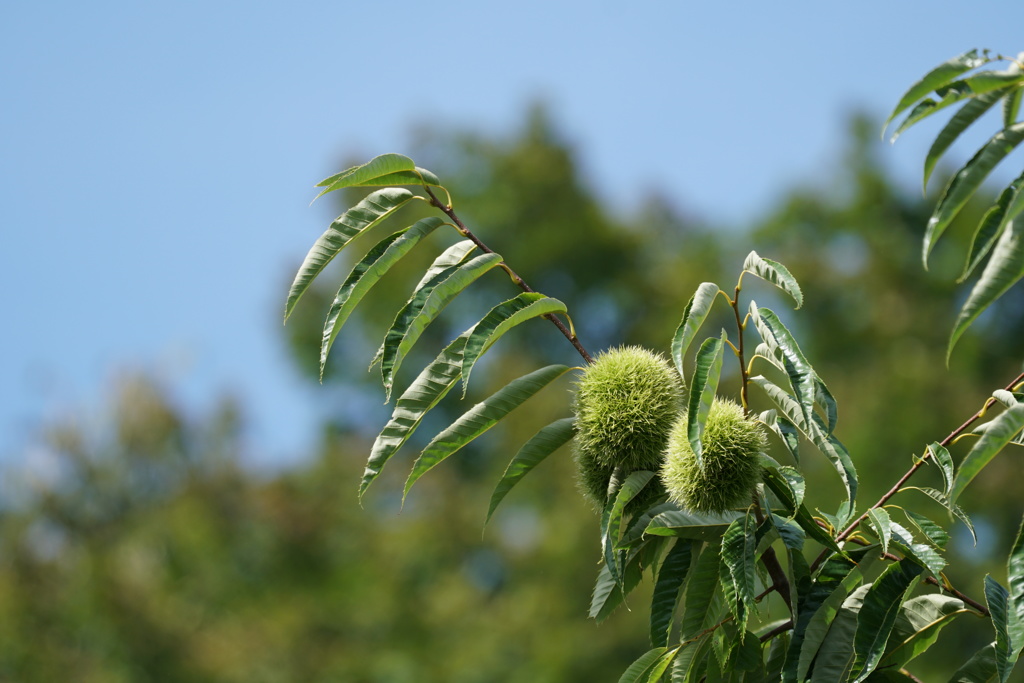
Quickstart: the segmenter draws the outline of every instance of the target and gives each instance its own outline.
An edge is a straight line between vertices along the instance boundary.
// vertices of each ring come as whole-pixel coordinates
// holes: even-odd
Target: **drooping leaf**
[[[1024,95],[1024,87],[1017,87],[1005,96],[1003,111],[1003,122],[1004,128],[1009,127],[1017,122],[1020,108],[1022,95]]]
[[[823,381],[816,374],[815,379],[815,403],[823,408],[826,414],[826,434],[831,435],[834,431],[836,427],[838,419],[838,407],[835,399]]]
[[[756,528],[756,523],[751,514],[746,514],[731,523],[722,537],[720,578],[725,598],[739,630],[744,630],[749,616],[754,607],[754,599],[756,591],[755,556],[756,541],[754,533]]]
[[[492,308],[474,327],[467,344],[463,359],[462,375],[463,379],[463,394],[465,394],[471,371],[475,364],[491,345],[510,329],[529,319],[554,313],[566,313],[566,305],[556,299],[546,297],[542,294],[535,292],[525,292]]]
[[[803,295],[799,285],[788,269],[779,262],[761,257],[755,251],[751,251],[743,265],[743,270],[777,286],[792,297],[798,310],[803,303]]]
[[[997,669],[995,649],[997,645],[993,642],[985,646],[973,654],[969,660],[954,673],[949,683],[991,683],[997,680],[999,675]]]
[[[912,524],[922,532],[922,533],[936,548],[943,549],[950,539],[949,534],[939,525],[929,518],[912,510],[903,509]]]
[[[949,495],[950,502],[954,503],[965,488],[995,456],[1024,426],[1024,404],[1019,404],[1006,410],[990,421],[988,427],[962,462]]]
[[[398,188],[386,188],[372,193],[363,199],[336,219],[314,244],[307,254],[290,287],[286,304],[284,318],[286,322],[297,303],[313,281],[336,255],[355,238],[374,227],[414,197],[411,192]]]
[[[933,460],[939,468],[944,482],[944,492],[947,496],[952,488],[954,477],[954,465],[952,458],[947,449],[937,442],[933,442],[928,448]]]
[[[1024,185],[1024,172],[1001,192],[996,202],[985,212],[972,237],[970,248],[963,270],[956,282],[962,282],[967,279],[979,264],[987,257],[1005,229],[1007,223],[1015,218],[1020,212],[1020,204],[1024,194],[1021,189]]]
[[[602,548],[605,562],[611,570],[613,577],[620,578],[617,553],[622,553],[617,548],[621,535],[621,525],[624,509],[649,483],[655,476],[654,472],[643,470],[632,472],[625,478],[614,497],[611,497],[602,516]]]
[[[487,524],[498,506],[513,487],[549,455],[571,440],[574,433],[574,418],[569,417],[558,420],[544,427],[525,443],[509,464],[492,494],[485,522]]]
[[[424,368],[416,379],[405,391],[397,401],[391,418],[376,439],[359,488],[360,499],[386,463],[413,434],[421,422],[425,414],[445,396],[459,378],[463,352],[471,330],[467,330],[453,341],[429,364]]]
[[[670,658],[658,674],[658,678],[651,678],[653,672],[666,654],[670,652],[675,653],[679,648],[670,651],[667,647],[657,647],[645,653],[631,664],[620,678],[618,683],[646,683],[657,680],[671,662]]]
[[[378,156],[363,165],[357,166],[323,180],[316,186],[324,188],[317,197],[336,190],[348,187],[398,185],[440,185],[437,177],[430,172],[416,167],[412,160],[402,155],[389,153]]]
[[[424,297],[415,316],[402,328],[395,331],[394,336],[390,333],[385,341],[381,364],[382,380],[386,391],[389,396],[397,372],[403,360],[411,350],[426,328],[454,298],[484,274],[498,266],[502,260],[500,254],[488,253],[476,257],[461,265],[452,269],[447,277],[427,291],[419,290]]]
[[[320,373],[322,378],[329,351],[338,333],[351,313],[366,294],[384,275],[424,237],[443,224],[442,219],[430,217],[421,220],[409,228],[392,234],[374,246],[360,262],[355,265],[338,292],[332,304],[325,323],[320,358]]]
[[[893,543],[904,554],[906,558],[921,566],[938,579],[947,562],[930,544],[907,542],[903,539],[907,537],[912,538],[910,532],[904,528],[900,527],[901,533],[898,535],[894,534]],[[891,522],[894,527],[897,523]]]
[[[808,536],[834,552],[841,553],[842,551],[829,533],[818,524],[804,505],[796,502],[802,499],[802,490],[799,494],[793,486],[799,486],[799,482],[790,480],[790,477],[783,473],[781,468],[764,468],[763,473],[763,481],[787,509],[787,513]]]
[[[644,540],[647,528],[653,519],[665,512],[673,511],[677,511],[678,507],[674,503],[666,502],[658,502],[632,518],[628,530],[624,533],[619,545],[620,548],[631,547]]]
[[[685,377],[683,362],[686,352],[706,318],[715,299],[721,291],[717,284],[704,281],[698,288],[685,307],[681,321],[674,334],[671,346],[671,353],[680,377]]]
[[[1008,92],[1020,79],[1019,73],[1006,71],[984,71],[970,78],[952,82],[934,92],[939,99],[926,98],[917,104],[900,124],[891,138],[891,142],[895,142],[901,134],[917,123],[953,105],[966,100],[984,96],[998,89],[1003,93]]]
[[[682,510],[664,512],[655,517],[646,528],[646,533],[663,536],[671,536],[709,541],[714,541],[720,538],[730,524],[744,515],[740,513],[729,511],[718,513],[700,513]]]
[[[883,126],[883,132],[897,116],[927,94],[949,83],[960,75],[968,71],[979,67],[991,61],[987,56],[979,56],[978,50],[971,50],[941,64],[930,71],[905,92]]]
[[[912,561],[904,559],[887,567],[866,593],[858,616],[856,633],[854,639],[856,683],[865,679],[876,667],[882,656],[904,599],[923,568]]]
[[[651,641],[654,647],[667,645],[673,619],[692,559],[694,548],[699,546],[698,542],[686,539],[677,539],[665,559],[659,570],[652,597],[650,619]]]
[[[857,588],[845,599],[833,620],[814,660],[811,675],[811,683],[832,683],[849,680],[855,662],[854,637],[857,630],[858,616],[865,596],[870,589],[871,585],[864,585]]]
[[[763,423],[773,432],[778,435],[784,445],[796,463],[800,463],[799,450],[799,433],[794,424],[784,417],[778,415],[776,409],[771,409],[760,414],[757,419]]]
[[[725,334],[723,330],[721,338],[707,338],[698,351],[693,380],[689,390],[687,417],[687,433],[689,442],[695,456],[698,467],[702,466],[702,444],[701,440],[706,420],[716,394],[722,367]]]
[[[1003,92],[991,92],[975,97],[964,105],[947,123],[934,140],[927,154],[924,164],[923,182],[925,189],[936,164],[943,154],[961,134],[965,130],[993,106],[1002,96]]]
[[[930,594],[911,598],[905,601],[898,614],[885,655],[879,664],[879,668],[894,667],[902,667],[925,651],[935,643],[941,630],[958,615],[971,613],[960,599],[938,594]]]
[[[987,574],[985,580],[985,598],[996,635],[995,652],[996,667],[1001,683],[1005,683],[1009,676],[1017,659],[1024,641],[1024,627],[1018,619],[1015,611],[1011,605],[1009,591]]]
[[[513,380],[504,387],[473,407],[435,437],[424,449],[415,462],[404,487],[403,498],[407,495],[413,484],[425,473],[479,436],[551,382],[566,373],[570,368],[563,365],[550,365]]]
[[[951,514],[961,521],[967,527],[971,534],[976,546],[977,538],[973,524],[970,519],[962,509],[956,504],[951,502],[948,496],[941,491],[928,487],[923,487],[905,486],[899,491],[916,490],[926,495],[947,508]]]
[[[810,422],[812,418],[816,394],[816,375],[800,348],[795,339],[774,312],[769,309],[763,307],[758,310],[761,319],[769,330],[772,338],[782,354],[785,366],[793,391],[805,420]]]
[[[1008,557],[1007,569],[1009,588],[1009,602],[1011,617],[1015,618],[1018,628],[1024,628],[1024,522],[1020,527],[1014,544]],[[1018,645],[1024,645],[1024,640],[1017,640]]]
[[[892,536],[891,521],[887,512],[884,508],[873,508],[868,511],[869,520],[876,533],[881,543],[883,553],[888,553],[889,542]]]
[[[687,584],[684,611],[681,627],[683,640],[691,638],[704,629],[710,620],[714,618],[714,599],[719,590],[720,541],[716,540],[707,544],[699,557]]]
[[[973,287],[959,314],[952,333],[947,352],[947,362],[957,341],[978,316],[1024,276],[1024,219],[1008,221],[993,249],[992,254],[980,277]],[[1024,132],[1024,123],[1018,124]]]
[[[926,267],[929,255],[933,246],[951,222],[997,164],[1011,152],[1024,138],[1024,123],[1020,123],[1000,131],[994,136],[955,174],[944,191],[927,225],[922,252],[922,260]]]

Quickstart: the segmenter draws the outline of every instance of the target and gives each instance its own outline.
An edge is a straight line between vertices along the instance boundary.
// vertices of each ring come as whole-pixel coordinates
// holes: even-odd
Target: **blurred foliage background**
[[[577,492],[569,449],[563,449],[518,486],[482,531],[489,494],[515,449],[539,427],[569,413],[571,383],[564,379],[420,482],[400,510],[401,484],[417,443],[393,460],[359,507],[355,489],[373,438],[389,416],[378,381],[362,370],[417,276],[439,249],[422,248],[393,272],[339,337],[321,392],[331,412],[317,450],[283,473],[254,472],[244,468],[245,400],[226,400],[207,416],[174,402],[171,388],[143,374],[124,378],[106,398],[108,419],[69,418],[41,433],[29,468],[7,472],[0,516],[0,681],[156,682],[528,682],[611,681],[648,646],[644,591],[601,626],[585,618],[599,556],[596,514]],[[952,283],[979,208],[969,208],[924,272],[919,264],[920,239],[933,200],[899,187],[882,171],[876,121],[852,114],[846,150],[813,186],[792,188],[754,226],[727,226],[689,216],[657,193],[628,215],[613,210],[579,167],[573,150],[538,105],[527,112],[520,130],[498,140],[459,130],[422,128],[409,155],[443,178],[463,219],[536,289],[567,302],[582,342],[593,352],[627,342],[665,351],[686,302],[699,283],[710,279],[729,291],[750,248],[786,264],[804,287],[807,304],[799,312],[750,277],[745,293],[778,310],[840,403],[839,437],[850,447],[862,478],[861,505],[876,501],[927,443],[941,439],[1019,371],[1024,350],[1024,295],[1012,290],[961,342],[948,369],[943,352],[963,290]],[[1024,507],[1015,479],[1020,453],[1010,450],[986,470],[961,501],[979,526],[978,547],[960,526],[950,553],[952,581],[979,599],[986,571],[1004,581],[1003,559]],[[512,332],[485,357],[465,404],[454,391],[419,434],[419,445],[488,391],[546,360],[579,364],[573,350],[551,326],[537,321]],[[398,379],[403,387],[446,342],[516,289],[496,271],[483,287],[470,288],[428,332]],[[315,383],[321,324],[333,292],[321,285],[306,297],[282,334],[298,371]],[[950,626],[923,676],[950,671],[991,636],[987,622]],[[810,504],[833,512],[840,484],[825,460],[805,463]],[[340,283],[346,264],[337,264],[335,276],[317,281]],[[918,483],[936,484],[938,475],[924,470]],[[916,500],[931,515],[943,515],[939,506]],[[268,327],[277,323],[280,310],[267,311]]]

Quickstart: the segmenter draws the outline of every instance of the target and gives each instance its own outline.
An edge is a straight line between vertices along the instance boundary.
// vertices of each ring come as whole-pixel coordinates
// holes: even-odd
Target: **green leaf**
[[[529,319],[555,313],[566,313],[566,306],[562,302],[535,292],[525,292],[492,308],[474,327],[467,344],[463,359],[462,375],[463,379],[463,395],[465,395],[471,371],[475,364],[491,345],[510,329]]]
[[[971,50],[941,64],[930,71],[921,79],[910,87],[903,95],[883,126],[883,132],[897,116],[927,94],[949,83],[960,75],[968,71],[979,67],[991,61],[987,56],[979,56],[977,50]]]
[[[645,536],[646,530],[652,520],[664,512],[673,511],[677,511],[678,507],[674,503],[666,502],[659,502],[633,517],[629,527],[619,543],[619,547],[631,547],[644,540]]]
[[[684,612],[681,626],[683,639],[689,639],[707,627],[709,621],[714,620],[714,599],[719,588],[720,542],[713,542],[706,545],[698,560],[687,585]]]
[[[622,483],[613,499],[610,500],[602,519],[602,546],[605,563],[611,568],[612,574],[615,578],[620,578],[616,554],[618,543],[621,537],[621,523],[624,509],[648,484],[655,475],[652,471],[636,471],[629,474]]]
[[[685,307],[682,319],[674,334],[671,346],[671,353],[680,377],[685,377],[683,361],[686,352],[706,318],[715,299],[721,291],[717,284],[704,281],[698,288]]]
[[[955,516],[963,522],[970,532],[976,546],[977,543],[977,537],[972,523],[970,519],[960,507],[950,501],[948,496],[942,492],[929,487],[923,487],[905,486],[899,491],[914,490],[920,491],[942,505],[947,508],[952,515]]]
[[[939,468],[944,482],[944,493],[948,495],[952,487],[954,478],[954,465],[952,458],[947,449],[937,442],[933,442],[928,448],[933,460]]]
[[[811,683],[835,683],[848,680],[855,662],[854,649],[854,637],[857,631],[858,617],[864,598],[871,586],[866,585],[859,587],[845,599],[833,620],[815,658],[811,675]]]
[[[799,285],[788,269],[779,262],[761,257],[755,251],[751,251],[743,265],[743,270],[752,274],[778,287],[791,296],[796,304],[797,310],[803,305],[803,295]]]
[[[558,420],[544,427],[525,443],[509,464],[492,494],[485,522],[487,524],[498,506],[513,487],[549,455],[571,440],[574,433],[574,418],[569,417]]]
[[[985,431],[962,462],[954,482],[949,498],[950,502],[954,503],[965,488],[995,456],[1024,426],[1024,403],[1007,409],[989,422]]]
[[[759,316],[769,331],[774,342],[782,354],[784,365],[796,398],[806,421],[811,421],[814,407],[817,387],[815,373],[792,335],[773,311],[763,307],[758,310]]]
[[[755,555],[756,543],[755,536],[756,522],[749,513],[732,522],[723,535],[721,550],[721,571],[720,578],[725,598],[739,630],[745,630],[748,617],[754,609],[754,599],[756,591]]]
[[[396,188],[387,188],[372,193],[337,218],[326,231],[317,240],[307,254],[294,279],[288,293],[284,318],[286,322],[297,303],[313,281],[336,255],[355,238],[374,227],[415,196],[407,190]]]
[[[941,157],[957,138],[972,124],[992,107],[994,103],[1001,99],[1003,92],[996,91],[980,95],[966,103],[947,123],[934,140],[926,156],[924,164],[923,184],[925,189],[936,164]]]
[[[502,260],[500,254],[488,253],[476,257],[452,270],[446,278],[432,287],[420,289],[420,294],[423,298],[414,317],[401,327],[389,332],[384,344],[384,350],[381,361],[382,380],[389,398],[395,376],[403,360],[411,350],[426,328],[454,298],[484,274],[498,266]]]
[[[956,615],[970,613],[959,599],[938,594],[930,594],[916,597],[906,600],[900,610],[895,623],[886,652],[878,668],[900,668],[924,652],[935,643],[941,631]]]
[[[888,553],[888,547],[892,534],[890,517],[884,508],[873,508],[868,511],[868,516],[871,524],[879,538],[882,548],[882,553]]]
[[[652,671],[661,660],[666,653],[670,652],[667,647],[657,647],[647,652],[631,664],[620,678],[618,683],[647,683],[648,681],[657,680],[651,678]]]
[[[369,370],[381,360],[387,347],[398,343],[410,323],[415,319],[432,289],[451,275],[457,267],[463,263],[476,245],[470,240],[463,240],[451,246],[439,255],[425,273],[402,309],[398,312],[392,325],[370,364]]]
[[[442,219],[431,217],[419,221],[411,227],[393,234],[378,243],[367,254],[352,270],[339,290],[331,306],[324,328],[320,362],[320,374],[322,378],[329,351],[338,333],[351,313],[366,294],[384,275],[424,237],[443,224]]]
[[[990,683],[998,679],[995,649],[997,645],[993,642],[980,649],[962,666],[952,676],[949,683]]]
[[[784,417],[779,416],[775,409],[771,409],[760,414],[757,419],[763,423],[780,438],[783,444],[796,463],[800,463],[799,452],[799,433],[794,424]]]
[[[949,534],[939,525],[929,518],[912,510],[903,509],[904,512],[910,521],[936,548],[943,549],[948,542],[950,538]]]
[[[1001,89],[1001,94],[1007,92],[1020,78],[1016,73],[987,71],[983,72],[972,78],[953,82],[935,92],[939,99],[926,98],[916,105],[910,113],[898,127],[890,141],[895,142],[901,134],[920,121],[948,107],[968,99],[983,97],[996,89]]]
[[[808,536],[834,552],[841,553],[843,552],[826,530],[819,526],[805,506],[797,501],[802,499],[802,491],[798,492],[793,486],[797,483],[781,471],[784,468],[764,468],[763,473],[763,481],[787,509],[787,513]],[[785,468],[795,472],[792,468]]]
[[[867,592],[858,616],[856,633],[854,639],[856,683],[865,679],[876,667],[882,656],[904,599],[923,568],[909,560],[905,559],[887,567]]]
[[[835,399],[822,380],[815,374],[815,403],[823,408],[826,414],[826,434],[831,435],[834,431],[836,427],[838,418],[838,408]]]
[[[623,573],[624,577],[621,585],[612,575],[607,565],[601,565],[592,597],[589,616],[600,623],[625,601],[625,597],[640,583],[645,567],[652,564],[652,547],[656,550],[665,539],[657,538],[650,541],[646,541],[632,550],[627,558]]]
[[[400,154],[385,154],[376,157],[365,164],[352,168],[321,181],[317,186],[324,188],[317,197],[336,190],[348,187],[394,185],[439,185],[438,179],[430,172],[416,167],[412,160]]]
[[[1011,152],[1024,138],[1024,122],[1000,131],[994,136],[956,173],[944,191],[927,225],[922,254],[923,262],[927,268],[928,257],[933,246],[951,222],[997,164]]]
[[[1024,87],[1015,87],[1010,93],[1005,96],[1003,111],[1003,123],[1005,129],[1016,123],[1020,108],[1022,95],[1024,95]]]
[[[1003,683],[1008,679],[1019,654],[1024,638],[1022,631],[1022,626],[1010,604],[1008,590],[986,574],[985,581],[985,595],[991,618],[996,634],[995,652],[996,666],[999,676],[999,680]]]
[[[724,330],[721,338],[708,338],[701,346],[698,352],[693,380],[689,393],[687,416],[687,431],[688,439],[696,459],[698,468],[702,466],[702,446],[701,439],[707,417],[716,394],[722,368],[725,333]]]
[[[1008,557],[1007,568],[1009,587],[1009,601],[1011,617],[1015,619],[1018,627],[1024,627],[1024,523],[1019,530],[1014,544]],[[1024,646],[1024,640],[1018,639],[1016,644]]]
[[[947,362],[957,341],[978,316],[1024,276],[1024,220],[1011,220],[1006,226],[995,245],[992,254],[979,279],[975,284],[960,312],[950,339],[947,352]],[[1020,127],[1024,132],[1024,122]]]
[[[360,499],[386,463],[411,436],[420,424],[425,414],[445,396],[459,378],[463,351],[471,330],[467,330],[448,345],[420,374],[397,401],[391,418],[376,439],[359,488]]]
[[[650,623],[651,641],[654,647],[667,645],[671,630],[673,617],[690,567],[694,548],[698,542],[685,539],[677,539],[666,557],[658,572],[657,580],[654,588],[651,605]]]
[[[715,541],[724,534],[727,527],[733,522],[744,516],[739,513],[730,511],[719,513],[700,513],[682,510],[664,512],[655,517],[646,528],[646,534],[665,536],[671,536],[709,541]]]
[[[477,404],[435,437],[424,449],[415,462],[404,487],[403,500],[413,485],[423,474],[485,432],[512,411],[554,380],[566,373],[570,368],[563,365],[550,365],[513,380],[482,402]]]
[[[1014,218],[1014,214],[1007,214],[1011,209],[1011,205],[1015,204],[1017,214],[1020,208],[1016,206],[1021,196],[1021,189],[1024,184],[1024,172],[1001,192],[996,202],[985,212],[972,237],[970,249],[961,275],[957,278],[957,282],[963,282],[985,258],[989,254],[1004,230],[1008,222]]]

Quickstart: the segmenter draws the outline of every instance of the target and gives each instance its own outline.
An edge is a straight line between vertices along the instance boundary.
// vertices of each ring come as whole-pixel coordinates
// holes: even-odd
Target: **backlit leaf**
[[[402,155],[389,153],[376,157],[365,164],[354,167],[321,181],[317,186],[324,188],[317,197],[330,192],[347,187],[397,185],[440,185],[437,177],[430,172],[416,167],[412,160]]]
[[[971,613],[960,599],[938,594],[932,594],[914,597],[905,601],[899,612],[884,656],[878,668],[902,667],[925,651],[935,643],[941,630],[958,615]]]
[[[715,283],[705,282],[700,285],[685,307],[681,321],[674,334],[671,346],[671,353],[680,377],[685,377],[683,365],[683,360],[687,350],[706,318],[715,299],[721,290]]]
[[[803,295],[799,285],[788,269],[779,262],[759,256],[755,251],[751,251],[743,265],[743,270],[751,273],[775,285],[791,296],[796,304],[797,310],[803,305]]]
[[[957,474],[949,498],[953,504],[965,488],[995,456],[1024,426],[1024,404],[1019,404],[1006,410],[989,422],[987,428],[964,459]]]
[[[1003,92],[991,92],[976,97],[968,102],[952,117],[938,134],[932,144],[926,156],[924,164],[923,184],[925,188],[937,162],[945,152],[961,134],[965,130],[993,106],[1002,96]]]
[[[991,61],[987,56],[979,56],[978,50],[971,50],[941,64],[930,71],[905,92],[883,126],[883,131],[901,113],[927,94],[947,84],[965,72],[979,67]]]
[[[722,368],[725,331],[720,338],[709,338],[701,346],[698,352],[693,380],[689,390],[687,417],[687,435],[698,466],[702,466],[702,445],[701,440],[706,419],[716,394]]]

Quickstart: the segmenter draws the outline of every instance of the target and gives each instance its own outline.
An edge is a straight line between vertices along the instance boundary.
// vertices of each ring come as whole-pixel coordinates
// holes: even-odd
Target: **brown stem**
[[[783,599],[788,609],[793,613],[794,607],[788,577],[783,569],[773,548],[769,546],[761,556],[761,560],[768,572],[773,584],[768,590],[775,590]],[[764,516],[759,503],[755,498],[753,505],[755,517],[759,525],[764,522]]]
[[[794,627],[794,623],[792,620],[788,620],[760,637],[759,640],[763,643],[780,634],[792,629]]]
[[[429,187],[424,186],[425,191],[429,195],[431,204],[446,214],[454,223],[459,233],[471,240],[483,253],[495,253],[472,232],[465,225],[458,217],[451,207],[441,202]],[[547,314],[542,317],[551,321],[570,342],[585,361],[589,364],[593,364],[593,359],[579,341],[575,334],[554,314]],[[500,266],[507,273],[514,283],[526,292],[535,292],[532,288],[513,270],[503,261]]]

